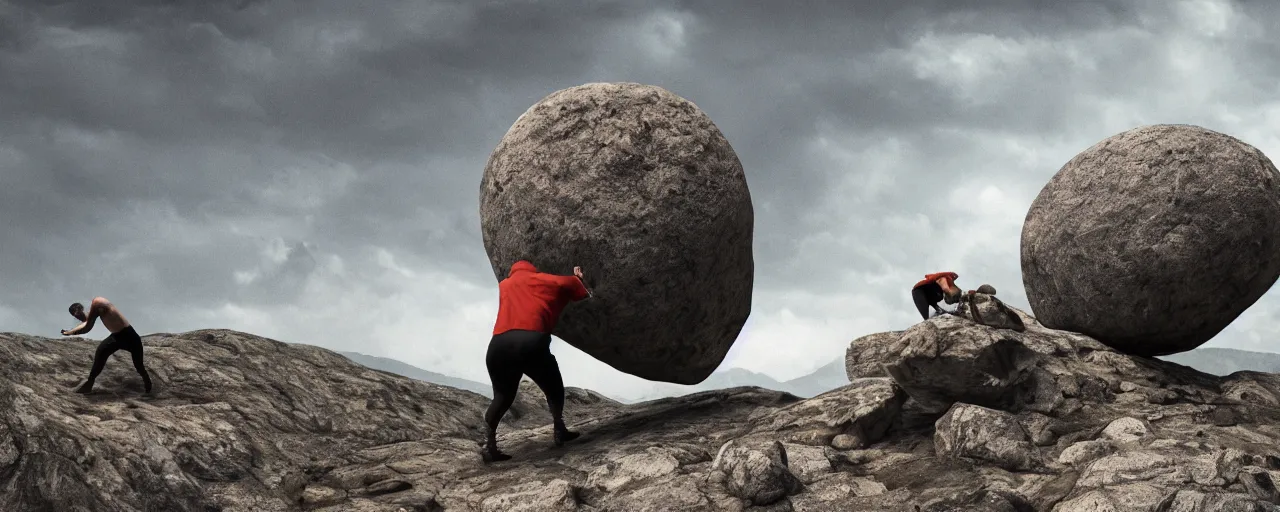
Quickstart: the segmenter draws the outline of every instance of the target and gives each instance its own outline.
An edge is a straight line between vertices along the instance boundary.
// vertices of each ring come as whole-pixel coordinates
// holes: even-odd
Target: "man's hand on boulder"
[[[587,286],[583,272],[579,266],[575,266],[573,270],[574,275],[582,282],[587,291],[587,295],[589,298],[594,296],[593,290],[588,287]]]

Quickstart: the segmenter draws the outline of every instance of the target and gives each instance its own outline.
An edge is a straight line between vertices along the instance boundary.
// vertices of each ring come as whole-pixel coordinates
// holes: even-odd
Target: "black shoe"
[[[498,450],[496,438],[496,432],[490,431],[487,434],[482,456],[486,462],[496,462],[510,460],[512,457]]]
[[[74,389],[74,393],[87,394],[91,393],[94,385],[94,383],[86,381]]]
[[[489,447],[484,450],[483,457],[485,461],[490,463],[510,460],[513,456],[501,452],[495,447]]]
[[[555,446],[561,446],[566,443],[574,440],[580,437],[580,433],[567,430],[559,430],[559,429],[554,432],[554,442]]]

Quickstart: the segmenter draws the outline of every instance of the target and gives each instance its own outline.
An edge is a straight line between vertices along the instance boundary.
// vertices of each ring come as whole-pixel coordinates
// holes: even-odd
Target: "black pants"
[[[944,294],[940,285],[935,282],[931,282],[912,289],[912,298],[922,318],[927,320],[929,317],[929,309],[944,299]]]
[[[550,351],[551,335],[544,333],[522,330],[511,330],[496,335],[491,339],[486,356],[486,364],[492,385],[493,398],[484,418],[491,433],[496,432],[497,426],[514,401],[523,375],[528,375],[544,393],[551,413],[555,421],[556,428],[563,428],[562,418],[565,390],[556,359]]]
[[[96,350],[92,367],[88,380],[88,384],[92,385],[104,368],[108,358],[118,350],[126,350],[132,355],[132,359],[135,369],[142,377],[146,391],[151,392],[152,384],[144,365],[143,345],[140,337],[131,325],[108,336],[100,343]]]

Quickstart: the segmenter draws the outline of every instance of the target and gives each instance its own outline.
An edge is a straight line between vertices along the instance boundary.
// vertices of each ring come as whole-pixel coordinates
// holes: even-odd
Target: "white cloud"
[[[650,58],[658,62],[666,63],[678,58],[685,46],[686,26],[694,21],[689,16],[673,12],[659,11],[652,15],[640,25],[635,28],[637,41],[647,52]]]
[[[914,310],[904,311],[876,294],[845,293],[825,296],[793,290],[775,294],[758,294],[752,316],[744,328],[733,350],[732,365],[765,374],[782,381],[802,376],[842,355],[850,342],[861,334],[891,330],[911,323]]]
[[[294,303],[270,305],[250,305],[230,303],[169,322],[182,325],[181,329],[215,327],[239,330],[286,341],[312,344],[336,350],[348,350],[391,357],[434,371],[485,382],[484,355],[496,312],[496,287],[488,289],[417,263],[413,272],[396,262],[396,256],[379,247],[365,255],[368,260],[359,262],[365,272],[353,276],[345,270],[348,263],[333,255],[317,254],[318,270],[310,275],[298,300]],[[191,325],[192,319],[201,327]]]
[[[414,278],[417,274],[412,270],[404,267],[398,264],[393,254],[384,248],[379,247],[375,248],[376,260],[379,266],[395,273],[404,278]]]
[[[686,56],[688,38],[697,27],[698,19],[686,12],[658,9],[638,20],[626,24],[610,26],[606,32],[610,38],[605,44],[605,55],[592,71],[590,81],[633,81],[636,70],[649,66],[660,68],[675,68],[693,64]],[[626,55],[620,60],[614,60],[620,55]]]
[[[998,100],[998,92],[1008,87],[1002,83],[1009,73],[1034,66],[1045,54],[1054,50],[1053,46],[1061,42],[1036,39],[1024,40],[978,33],[942,34],[930,32],[923,35],[904,51],[904,55],[912,64],[918,78],[937,81],[957,89],[974,101],[983,102]]]
[[[1182,23],[1191,31],[1203,36],[1214,37],[1222,35],[1238,23],[1237,15],[1230,2],[1218,0],[1189,0],[1177,2],[1176,11]]]
[[[234,271],[233,277],[237,284],[246,285],[253,283],[259,277],[259,273],[255,271]]]

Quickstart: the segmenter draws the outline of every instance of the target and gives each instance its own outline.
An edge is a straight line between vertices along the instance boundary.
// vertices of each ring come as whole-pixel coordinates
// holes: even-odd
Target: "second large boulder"
[[[632,83],[593,83],[557,91],[535,104],[514,123],[489,158],[480,186],[480,212],[483,241],[497,279],[504,279],[512,263],[525,258],[546,273],[570,274],[575,265],[581,266],[596,296],[566,308],[554,334],[568,343],[623,372],[651,380],[688,384],[700,383],[720,364],[749,316],[754,270],[752,247],[754,214],[742,165],[724,135],[696,105],[660,87]]]
[[[1083,333],[1126,353],[1148,356],[1166,355],[1194,349],[1215,336],[1265,293],[1280,276],[1280,171],[1256,148],[1228,135],[1190,125],[1156,125],[1141,127],[1112,136],[1083,151],[1064,165],[1035,198],[1025,219],[1021,241],[1021,263],[1027,296],[1036,317],[1046,327]]]

